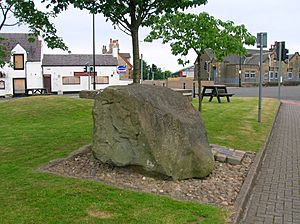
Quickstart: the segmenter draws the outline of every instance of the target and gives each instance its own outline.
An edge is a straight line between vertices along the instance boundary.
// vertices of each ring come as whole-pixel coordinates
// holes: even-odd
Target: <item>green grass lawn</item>
[[[202,115],[208,135],[209,142],[212,143],[247,151],[253,151],[257,152],[263,145],[266,137],[270,129],[273,118],[274,120],[275,113],[279,105],[278,99],[268,99],[264,98],[262,104],[262,122],[258,124],[258,99],[256,98],[245,97],[243,98],[233,97],[230,103],[225,102],[225,98],[221,104],[216,101],[210,102],[206,99],[204,99],[202,109]],[[193,103],[196,108],[198,108],[198,99],[194,99]]]
[[[118,189],[96,182],[62,177],[39,172],[37,168],[51,160],[65,156],[81,146],[91,142],[92,130],[91,108],[94,101],[89,100],[77,99],[57,97],[31,97],[1,102],[0,107],[0,114],[1,120],[0,131],[0,223],[36,224],[41,223],[106,223],[138,223],[162,223],[166,224],[187,223],[211,223],[215,224],[224,223],[226,212],[215,207],[188,202],[175,201],[170,198]],[[226,103],[219,105],[215,105],[213,112],[217,114],[217,108],[224,107]],[[232,106],[240,101],[233,101]],[[207,104],[206,109],[214,104]],[[210,127],[206,121],[207,128]]]

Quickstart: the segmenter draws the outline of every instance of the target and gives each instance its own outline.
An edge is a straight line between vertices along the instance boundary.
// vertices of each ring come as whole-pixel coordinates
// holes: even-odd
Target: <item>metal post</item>
[[[88,71],[87,70],[88,74],[88,90],[90,90],[91,86],[91,79],[90,75],[91,77],[90,66],[87,67]]]
[[[143,54],[141,54],[141,73],[140,71],[141,75],[141,85],[143,81]]]
[[[96,90],[96,86],[95,71],[96,73],[95,68],[95,13],[93,13],[93,90]]]
[[[278,59],[279,59],[278,61],[279,65],[277,79],[278,77],[278,100],[282,99],[281,98],[281,91],[280,87],[281,83],[280,84],[281,79],[280,81],[281,77],[281,65],[282,57],[281,59],[282,51],[282,42],[280,42],[279,47],[279,55]]]
[[[241,63],[242,59],[240,55],[239,68],[239,87],[241,87],[241,72],[242,74],[241,67]]]
[[[260,44],[261,42],[260,47],[260,65],[259,82],[259,95],[258,112],[258,122],[261,122],[262,105],[262,75],[263,59],[263,33],[260,33]]]

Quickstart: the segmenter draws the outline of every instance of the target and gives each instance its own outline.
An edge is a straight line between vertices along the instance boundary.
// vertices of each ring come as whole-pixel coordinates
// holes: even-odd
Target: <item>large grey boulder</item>
[[[199,112],[193,108],[190,101],[181,94],[164,87],[137,84],[125,86],[115,86],[107,88],[95,98],[95,103],[93,111],[94,125],[93,145],[92,149],[95,157],[105,163],[109,163],[118,166],[126,166],[130,165],[141,166],[144,170],[165,175],[171,177],[175,180],[195,177],[199,178],[207,176],[212,170],[214,166],[214,159],[208,143],[206,132],[202,121]]]

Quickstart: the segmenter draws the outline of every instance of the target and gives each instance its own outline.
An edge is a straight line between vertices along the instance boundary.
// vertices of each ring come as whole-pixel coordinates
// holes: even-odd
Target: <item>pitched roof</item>
[[[130,53],[119,53],[120,56],[127,59],[131,58]]]
[[[128,53],[119,53],[119,56],[124,60],[127,65],[131,68],[133,67],[130,61],[129,62],[130,56],[130,54]]]
[[[254,54],[246,58],[243,64],[258,65],[260,61],[260,54]],[[271,53],[269,52],[264,52],[263,55],[263,61],[266,61]]]
[[[93,63],[93,55],[91,54],[45,54],[43,58],[42,65],[45,66],[84,66],[87,64],[92,65]],[[116,58],[109,54],[105,55],[95,55],[95,65],[98,66],[117,66],[118,64],[117,58]]]
[[[28,39],[29,37],[33,37],[29,35],[31,34],[25,33],[2,33],[1,32],[0,37],[5,38],[5,39],[1,44],[6,47],[7,51],[11,52],[16,45],[18,44],[24,48],[28,54],[28,58],[27,60],[31,62],[36,61],[41,61],[41,51],[42,45],[41,40],[35,39],[34,42],[29,42]],[[10,55],[5,58],[6,61],[10,61]]]
[[[260,59],[259,57],[260,51],[256,49],[247,49],[247,51],[246,56],[241,56],[241,57],[238,55],[230,55],[224,58],[224,62],[231,64],[239,64],[241,61],[241,64],[258,64]],[[265,61],[268,57],[268,56],[271,52],[264,50],[263,53],[263,61]]]

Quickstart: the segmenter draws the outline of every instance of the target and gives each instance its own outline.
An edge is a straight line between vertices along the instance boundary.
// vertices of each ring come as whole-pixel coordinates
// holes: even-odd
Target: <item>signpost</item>
[[[260,48],[260,61],[259,65],[260,69],[259,80],[259,95],[258,112],[258,122],[261,122],[262,103],[262,77],[263,55],[263,48],[266,48],[267,46],[267,34],[266,32],[262,32],[257,34],[257,47]]]

